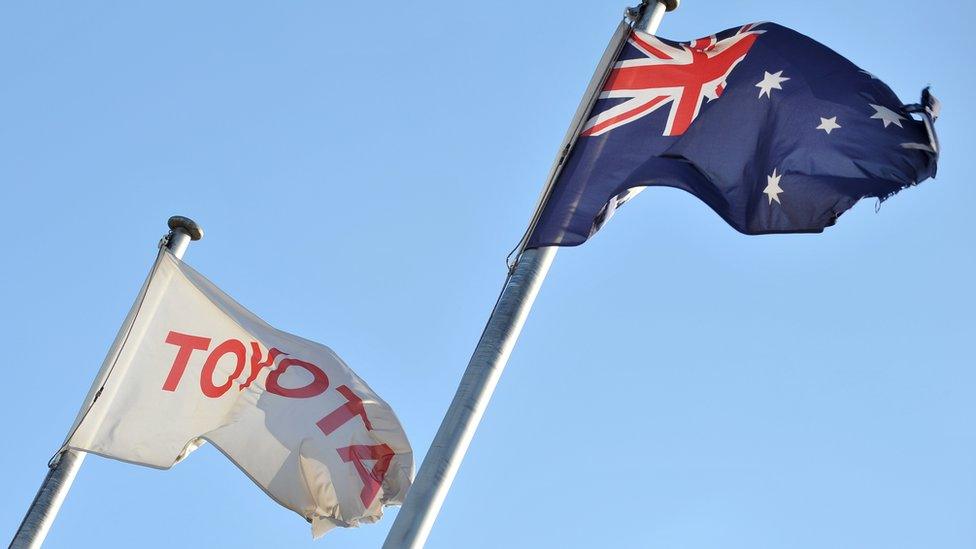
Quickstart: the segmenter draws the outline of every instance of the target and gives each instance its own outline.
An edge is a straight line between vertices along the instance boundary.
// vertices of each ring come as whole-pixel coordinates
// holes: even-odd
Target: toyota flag
[[[328,347],[272,328],[163,248],[154,266],[117,355],[109,359],[104,383],[96,388],[94,404],[81,412],[66,446],[124,461],[164,469],[172,466],[205,441],[210,441],[277,502],[310,520],[315,537],[335,526],[352,526],[380,519],[383,506],[402,503],[413,474],[412,450],[394,411]]]

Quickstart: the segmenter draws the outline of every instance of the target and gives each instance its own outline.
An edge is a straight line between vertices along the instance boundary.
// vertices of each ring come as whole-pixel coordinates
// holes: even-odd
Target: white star
[[[842,127],[836,121],[837,117],[835,115],[834,117],[828,118],[820,117],[821,122],[820,125],[815,128],[817,129],[824,130],[828,134],[830,134],[832,130],[837,129]]]
[[[903,127],[901,121],[906,119],[905,118],[891,110],[883,106],[873,104],[869,104],[876,112],[869,118],[882,120],[885,128],[886,128],[893,123],[899,127]]]
[[[782,76],[783,70],[771,74],[770,72],[764,71],[764,78],[754,86],[760,87],[759,99],[764,95],[771,98],[771,89],[778,89],[782,90],[781,83],[790,79]]]
[[[768,195],[769,203],[770,205],[774,200],[778,203],[781,203],[778,195],[784,192],[779,185],[779,181],[783,174],[777,174],[775,167],[773,173],[767,177],[767,185],[763,191],[764,193]]]

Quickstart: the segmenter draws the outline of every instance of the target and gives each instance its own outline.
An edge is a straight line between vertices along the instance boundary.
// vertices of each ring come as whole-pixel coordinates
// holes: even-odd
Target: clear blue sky
[[[1,455],[0,531],[13,535],[152,260],[167,217],[177,213],[198,219],[208,233],[185,259],[274,326],[330,345],[396,409],[422,459],[504,279],[504,257],[524,228],[562,134],[626,2],[564,1],[529,2],[247,3],[168,2],[5,3],[0,6],[0,190],[5,218],[0,303],[6,367],[0,417],[7,448]],[[973,357],[976,264],[973,241],[973,133],[970,4],[956,1],[686,2],[661,27],[661,36],[688,40],[752,20],[775,20],[822,41],[886,81],[908,103],[929,83],[944,103],[940,176],[883,204],[862,203],[822,235],[743,237],[690,194],[652,188],[627,205],[591,243],[560,253],[429,541],[430,548],[559,547],[954,549],[976,547],[976,374]],[[207,447],[166,473],[94,457],[87,460],[49,538],[49,547],[305,547],[313,544],[305,521],[271,501],[215,449]],[[378,547],[393,520],[392,510],[379,524],[327,534],[318,547]]]

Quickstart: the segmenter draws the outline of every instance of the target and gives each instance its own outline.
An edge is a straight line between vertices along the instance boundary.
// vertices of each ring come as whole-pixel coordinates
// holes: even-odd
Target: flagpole
[[[460,384],[400,510],[383,545],[384,549],[418,549],[424,546],[441,507],[497,384],[532,306],[556,254],[557,246],[526,249],[526,244],[562,166],[578,135],[583,121],[595,102],[609,69],[628,35],[618,29],[596,70],[557,156],[529,228],[518,247],[515,262],[462,378]],[[649,34],[656,31],[666,11],[672,11],[678,7],[679,0],[645,0],[640,6],[627,11],[635,19],[634,27]]]
[[[49,462],[49,470],[10,545],[12,549],[40,548],[84,460],[87,453],[72,449],[64,449]],[[167,221],[170,231],[161,242],[176,258],[182,258],[191,241],[200,240],[203,235],[202,229],[191,219],[180,216],[173,216]],[[136,307],[133,307],[123,324],[108,354],[110,358],[116,355],[120,349],[125,336],[134,319]],[[94,400],[108,373],[108,369],[103,366],[81,408],[86,411]],[[146,290],[144,285],[140,295]]]

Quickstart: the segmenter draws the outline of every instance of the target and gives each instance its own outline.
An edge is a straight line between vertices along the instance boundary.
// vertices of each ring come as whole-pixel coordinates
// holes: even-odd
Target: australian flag
[[[689,42],[675,42],[631,30],[571,151],[565,160],[527,243],[527,247],[581,244],[607,221],[616,208],[646,186],[668,186],[683,189],[697,196],[739,231],[749,234],[820,232],[863,197],[884,199],[935,174],[938,150],[933,124],[939,104],[925,90],[921,104],[904,105],[886,84],[820,43],[785,27],[770,23],[753,23]]]

